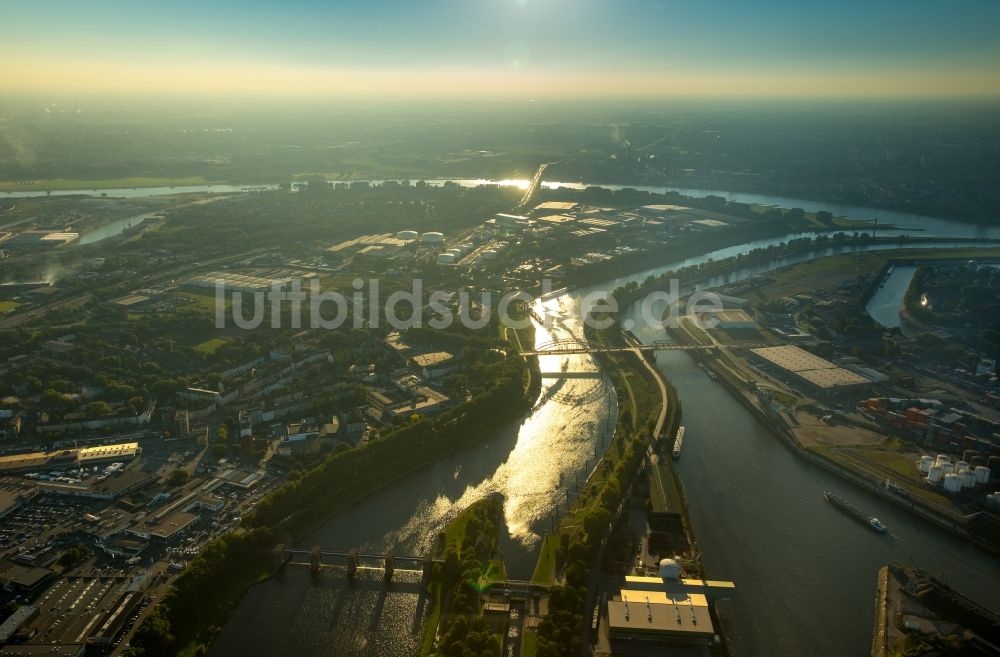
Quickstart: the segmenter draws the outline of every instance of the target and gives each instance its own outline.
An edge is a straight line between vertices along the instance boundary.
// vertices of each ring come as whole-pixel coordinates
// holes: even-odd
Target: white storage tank
[[[958,492],[962,489],[961,477],[958,475],[953,473],[951,474],[946,474],[944,478],[944,489],[948,492]]]
[[[928,455],[923,455],[918,463],[918,467],[919,471],[926,474],[929,470],[934,464],[934,458]]]
[[[976,481],[974,472],[968,469],[963,469],[959,474],[961,480],[961,484],[962,488],[971,488],[975,486]]]
[[[954,464],[948,463],[944,463],[939,466],[941,469],[943,474],[947,475],[955,472]]]
[[[426,232],[421,234],[419,238],[422,243],[442,243],[444,240],[444,235],[439,232]]]
[[[417,240],[419,235],[417,231],[409,230],[400,231],[396,234],[396,238],[400,240],[409,241]]]
[[[955,463],[955,472],[959,472],[963,469],[969,469],[969,462],[962,460]]]
[[[990,476],[990,468],[983,466],[977,466],[974,471],[977,484],[984,484],[988,483]]]
[[[442,253],[437,256],[437,264],[441,264],[446,265],[455,264],[456,260],[455,254],[449,253]]]
[[[927,475],[927,481],[931,483],[936,483],[940,481],[943,475],[942,471],[940,466],[935,465],[930,468]]]
[[[950,463],[951,459],[948,455],[942,454],[938,454],[936,457],[936,464],[946,463]]]
[[[498,255],[497,251],[492,249],[487,249],[482,252],[481,257],[485,260],[495,260]]]
[[[665,580],[675,580],[679,579],[680,573],[680,567],[679,562],[675,559],[665,559],[660,560],[659,567],[659,573],[661,578]]]

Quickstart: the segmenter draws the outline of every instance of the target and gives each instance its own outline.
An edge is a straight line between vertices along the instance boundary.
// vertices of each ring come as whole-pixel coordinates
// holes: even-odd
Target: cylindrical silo
[[[931,483],[937,483],[942,479],[943,473],[940,466],[934,465],[929,470],[927,476],[927,481]]]
[[[918,462],[918,467],[919,471],[925,474],[929,471],[930,467],[934,466],[934,458],[928,455],[924,455]]]
[[[968,469],[969,465],[968,461],[962,460],[955,463],[954,469],[956,473],[963,469],[963,468]]]
[[[996,479],[1000,479],[1000,456],[990,456],[988,460],[987,465],[991,471],[991,478]]]
[[[984,484],[988,483],[990,476],[990,472],[989,468],[982,466],[977,466],[974,470],[977,485],[978,484]]]
[[[412,241],[417,239],[419,234],[415,231],[411,230],[405,230],[399,231],[396,235],[396,239],[407,241]]]
[[[944,463],[939,466],[941,469],[943,474],[946,475],[951,474],[955,472],[955,468],[954,464],[950,463]]]
[[[962,487],[961,478],[959,475],[953,473],[951,474],[946,474],[944,478],[944,487],[945,491],[954,493],[960,491]]]
[[[963,469],[959,474],[961,481],[962,488],[971,488],[975,486],[976,481],[976,477],[974,471],[967,469]]]
[[[938,454],[936,457],[935,463],[939,465],[945,463],[950,463],[951,459],[948,455],[942,454]]]

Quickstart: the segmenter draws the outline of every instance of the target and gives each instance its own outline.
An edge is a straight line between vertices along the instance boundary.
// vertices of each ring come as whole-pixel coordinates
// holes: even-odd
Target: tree
[[[84,560],[90,553],[85,544],[81,543],[63,552],[58,559],[58,564],[65,569],[70,568]]]
[[[176,487],[181,486],[189,481],[190,475],[186,469],[182,468],[177,468],[171,473],[168,481],[170,485]]]
[[[95,401],[87,405],[85,411],[88,418],[97,418],[106,416],[111,414],[112,410],[110,406],[106,402],[100,401]]]
[[[161,607],[157,606],[151,614],[145,618],[136,630],[133,636],[132,642],[135,654],[147,657],[169,657],[174,641],[174,637],[171,632],[170,622],[163,615]]]

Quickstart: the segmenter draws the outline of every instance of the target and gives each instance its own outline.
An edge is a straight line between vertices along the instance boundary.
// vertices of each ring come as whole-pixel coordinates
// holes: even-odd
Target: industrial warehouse
[[[870,380],[800,348],[789,345],[751,349],[751,353],[762,361],[771,365],[790,379],[798,381],[806,390],[823,398],[828,398],[855,393],[871,385]]]

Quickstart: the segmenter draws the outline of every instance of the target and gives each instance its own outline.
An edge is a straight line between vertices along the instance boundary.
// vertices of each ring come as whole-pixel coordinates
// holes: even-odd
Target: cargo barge
[[[886,533],[889,531],[887,526],[876,517],[867,515],[851,503],[829,491],[825,491],[824,495],[827,500],[846,513],[878,533]]]

